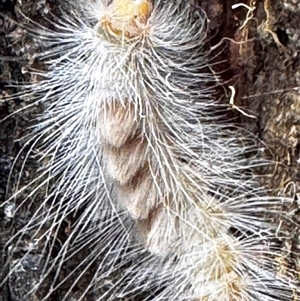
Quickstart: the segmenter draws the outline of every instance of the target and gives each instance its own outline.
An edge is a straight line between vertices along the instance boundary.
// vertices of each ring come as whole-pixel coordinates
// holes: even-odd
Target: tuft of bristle
[[[72,296],[77,285],[97,265],[89,283],[77,300],[114,300],[119,297],[136,296],[142,300],[151,299],[138,294],[153,290],[152,300],[239,301],[262,301],[291,300],[292,289],[291,280],[276,273],[278,266],[274,258],[281,254],[275,243],[278,225],[267,218],[270,211],[281,214],[281,206],[286,200],[268,196],[252,175],[251,167],[266,163],[251,157],[255,149],[255,143],[248,134],[224,121],[227,107],[218,100],[215,92],[220,80],[209,71],[209,62],[207,18],[204,12],[186,0],[165,1],[131,0],[114,0],[108,5],[101,1],[85,5],[79,1],[74,3],[76,10],[63,15],[52,24],[52,30],[33,24],[27,29],[38,36],[47,49],[37,57],[47,67],[40,82],[30,84],[24,94],[33,98],[35,102],[44,104],[45,110],[39,118],[28,143],[38,145],[43,164],[41,176],[28,185],[34,188],[21,204],[14,204],[17,211],[33,204],[35,194],[50,186],[41,205],[35,208],[24,228],[18,230],[9,243],[11,256],[20,248],[25,235],[30,232],[30,239],[24,248],[23,262],[43,244],[43,267],[39,281],[27,294],[36,294],[49,276],[52,282],[41,300],[49,300],[69,281],[67,293],[59,298],[65,300]],[[77,265],[69,275],[63,275],[63,266],[74,259]],[[88,254],[81,262],[75,260],[83,249]],[[65,232],[65,241],[58,241],[63,228]],[[12,267],[8,278],[16,272],[16,267]],[[14,196],[5,205],[12,206]],[[94,291],[99,291],[98,297],[93,297]]]

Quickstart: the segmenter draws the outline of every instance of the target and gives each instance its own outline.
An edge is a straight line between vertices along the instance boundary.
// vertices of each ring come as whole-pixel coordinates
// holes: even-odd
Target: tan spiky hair
[[[27,29],[39,37],[45,49],[39,56],[47,68],[40,82],[29,84],[25,89],[24,95],[45,106],[45,111],[36,121],[36,126],[28,143],[36,145],[41,156],[46,158],[41,175],[31,183],[33,188],[21,204],[14,203],[14,198],[8,199],[6,206],[19,210],[23,206],[31,208],[36,193],[47,187],[45,199],[30,217],[25,226],[16,233],[8,244],[11,257],[21,245],[24,252],[20,262],[26,261],[42,244],[41,261],[43,267],[39,280],[25,294],[36,296],[45,280],[52,275],[50,286],[42,300],[50,300],[67,282],[68,288],[61,300],[69,300],[86,273],[93,277],[77,300],[113,300],[135,296],[136,300],[217,301],[266,301],[291,300],[293,285],[292,280],[277,273],[278,265],[274,259],[280,252],[275,242],[278,226],[272,218],[266,218],[270,212],[281,214],[281,206],[286,200],[269,197],[252,176],[251,167],[266,163],[252,157],[256,146],[252,138],[240,129],[224,121],[227,107],[220,102],[214,91],[220,80],[209,70],[208,31],[206,14],[187,0],[155,1],[114,0],[109,4],[98,1],[94,3],[76,0],[74,9],[52,23],[53,29],[33,26]],[[83,250],[87,250],[87,255],[68,276],[62,272],[63,266]],[[65,220],[74,220],[75,215],[76,219],[64,240],[59,238]],[[19,269],[16,263],[10,272],[9,278]],[[88,271],[96,265],[94,274]],[[84,272],[76,273],[81,267]],[[95,291],[101,292],[96,298]]]

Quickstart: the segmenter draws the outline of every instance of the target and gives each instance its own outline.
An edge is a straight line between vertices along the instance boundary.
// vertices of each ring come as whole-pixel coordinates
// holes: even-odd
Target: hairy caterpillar
[[[209,57],[204,46],[207,32],[205,14],[187,1],[115,1],[111,3],[74,3],[74,9],[53,24],[53,30],[40,27],[37,31],[48,48],[40,57],[48,71],[35,73],[43,79],[29,86],[24,93],[45,104],[45,109],[30,141],[34,145],[41,142],[40,153],[47,163],[37,185],[24,202],[32,205],[35,193],[51,182],[52,187],[41,206],[36,208],[25,228],[17,232],[15,246],[19,247],[24,235],[33,230],[33,235],[24,248],[26,261],[40,243],[45,241],[41,262],[45,267],[40,281],[32,287],[30,293],[39,291],[45,278],[53,272],[51,286],[44,298],[51,298],[69,278],[60,278],[61,265],[87,244],[92,252],[82,263],[88,267],[98,260],[94,279],[78,299],[89,298],[109,300],[149,287],[156,289],[152,300],[291,300],[292,288],[290,280],[277,274],[275,258],[279,253],[276,243],[277,224],[268,219],[269,212],[279,213],[283,199],[269,198],[248,171],[251,166],[264,163],[251,159],[251,140],[224,121],[226,107],[215,98],[214,91],[218,81],[209,70]],[[70,230],[65,228],[67,238],[54,253],[55,243],[66,219],[83,210]],[[124,264],[125,273],[107,290],[105,280]],[[97,297],[91,296],[91,292],[105,288]],[[75,292],[73,283],[67,293]],[[66,295],[55,297],[63,300],[68,299]],[[149,253],[140,246],[145,245]]]

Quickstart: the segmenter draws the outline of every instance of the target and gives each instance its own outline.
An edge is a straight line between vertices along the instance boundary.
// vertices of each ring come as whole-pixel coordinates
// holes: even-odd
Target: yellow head
[[[137,36],[143,32],[145,28],[145,26],[153,8],[150,0],[113,0],[112,4],[106,9],[104,16],[100,20],[102,27],[109,32],[115,35],[120,36],[124,36],[128,38],[132,38]]]
[[[114,0],[113,4],[115,8],[116,13],[120,15],[121,16],[132,18],[146,18],[150,13],[151,9],[151,5],[149,1],[147,0]]]

